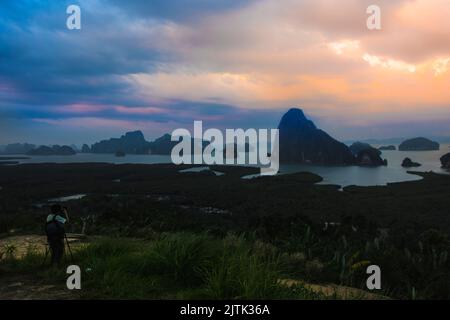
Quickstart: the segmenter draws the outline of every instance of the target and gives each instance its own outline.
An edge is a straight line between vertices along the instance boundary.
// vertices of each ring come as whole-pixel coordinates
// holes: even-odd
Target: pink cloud
[[[155,107],[130,107],[118,106],[113,108],[120,113],[127,114],[140,115],[144,115],[161,114],[165,112],[163,109]]]
[[[93,128],[91,127],[101,128],[105,127],[112,128],[120,128],[127,129],[136,128],[136,126],[139,122],[124,120],[111,119],[92,117],[73,117],[75,118],[57,119],[34,118],[33,121],[58,126],[72,127],[85,128]]]
[[[77,103],[75,104],[67,105],[60,107],[58,107],[56,111],[62,113],[77,113],[82,114],[89,113],[93,113],[107,110],[109,107],[105,105],[92,104],[82,103]]]

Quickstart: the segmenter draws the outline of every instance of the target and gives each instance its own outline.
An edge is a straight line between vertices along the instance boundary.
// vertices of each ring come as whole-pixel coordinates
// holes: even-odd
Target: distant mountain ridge
[[[171,141],[171,134],[165,134],[151,142],[146,141],[142,132],[140,131],[127,132],[127,133],[119,138],[113,138],[95,143],[90,147],[88,145],[84,144],[82,148],[82,153],[113,153],[122,152],[126,154],[139,154],[170,155],[173,148],[179,141]]]
[[[349,148],[356,157],[360,152],[361,152],[365,150],[372,149],[376,154],[381,155],[382,152],[380,150],[376,149],[369,144],[368,143],[358,142],[354,142]]]
[[[172,141],[172,138],[170,134],[165,134],[151,142],[146,141],[141,131],[136,131],[132,132],[128,132],[120,138],[112,138],[108,140],[104,140],[94,144],[90,148],[86,143],[82,147],[82,153],[115,153],[119,151],[130,154],[145,154],[166,155],[170,155],[174,146],[180,142],[178,141]],[[199,146],[201,151],[211,142],[202,140],[198,140],[191,138],[192,153],[194,153],[194,146]],[[245,143],[244,148],[247,152],[252,149],[247,142]],[[237,144],[234,144],[235,154],[237,151]]]
[[[41,146],[35,149],[30,150],[25,154],[30,155],[47,156],[56,155],[60,155],[64,156],[75,155],[76,151],[71,147],[64,145],[66,146],[64,146],[55,145],[51,147],[47,146]]]
[[[301,109],[293,108],[283,115],[278,127],[279,131],[280,157],[281,162],[321,164],[324,165],[349,165],[354,163],[354,158],[350,149],[344,144],[336,140],[325,132],[317,128],[313,122],[307,119]]]
[[[149,148],[150,148],[149,152],[152,154],[163,155],[170,155],[173,148],[178,142],[179,141],[171,141],[171,135],[169,134],[164,134],[164,135],[149,143]]]
[[[10,155],[17,154],[24,155],[22,154],[31,155],[73,155],[77,153],[74,147],[65,145],[62,146],[58,145],[48,146],[42,145],[37,148],[35,144],[21,143],[13,143],[7,145],[2,148],[0,154],[5,155]]]
[[[323,165],[335,165],[339,166],[346,165],[373,166],[383,166],[387,165],[387,161],[380,158],[381,152],[368,144],[357,142],[349,147],[343,143],[333,138],[324,131],[317,128],[311,120],[307,119],[302,110],[297,108],[293,108],[283,115],[278,128],[279,129],[280,159],[281,163],[299,163]]]
[[[346,140],[344,142],[345,144],[350,145],[355,142],[360,142],[379,145],[398,145],[404,141],[410,139],[406,137],[394,137],[392,138],[378,138],[358,139],[352,140],[354,139]],[[431,136],[430,134],[429,139],[430,139],[439,143],[441,143],[450,144],[450,136]]]
[[[378,150],[383,151],[393,151],[397,150],[396,146],[392,145],[387,145],[389,146],[380,146],[378,149]]]
[[[423,137],[417,137],[419,138],[415,138],[406,140],[399,145],[399,151],[429,151],[437,150],[441,149],[439,143]]]
[[[355,142],[349,147],[355,157],[357,165],[366,166],[387,166],[387,160],[381,158],[382,151],[373,147],[369,143]]]
[[[313,121],[307,118],[300,108],[292,108],[283,115],[278,126],[280,134],[280,161],[286,163],[307,163],[323,165],[379,165],[384,163],[380,156],[380,150],[395,150],[397,146],[387,144],[404,142],[400,150],[439,150],[439,144],[428,139],[420,138],[406,140],[401,138],[383,139],[368,139],[355,142],[349,146],[337,140],[324,131],[316,127]],[[83,144],[80,151],[77,146],[72,145],[64,150],[52,150],[52,146],[48,147],[42,146],[36,149],[36,145],[25,143],[16,143],[0,147],[0,154],[54,154],[61,153],[66,154],[74,152],[115,154],[118,152],[126,154],[143,154],[170,155],[173,148],[179,141],[171,141],[171,134],[165,134],[151,142],[146,140],[142,132],[138,130],[126,133],[118,138],[113,138],[102,140],[91,145]],[[385,146],[375,149],[369,143],[378,143],[382,141]],[[192,145],[200,142],[203,148],[208,145],[208,141],[197,142],[193,141]],[[440,137],[441,141],[446,139],[450,142],[450,137]],[[418,146],[415,142],[419,142],[423,146]],[[412,141],[412,145],[407,147]]]
[[[127,154],[148,154],[150,149],[150,143],[146,141],[142,132],[140,131],[135,131],[129,132],[119,138],[112,138],[108,140],[103,140],[99,142],[93,144],[90,148],[90,152],[95,153],[115,153],[119,151],[124,152]]]
[[[37,147],[33,144],[23,143],[14,143],[4,146],[0,153],[1,154],[8,155],[17,154],[25,154],[30,151],[36,148]]]

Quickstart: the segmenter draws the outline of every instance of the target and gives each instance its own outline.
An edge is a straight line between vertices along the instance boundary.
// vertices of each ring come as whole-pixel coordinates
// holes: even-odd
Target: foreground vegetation
[[[82,268],[83,272],[81,298],[144,299],[325,299],[324,295],[311,291],[299,282],[292,286],[283,285],[280,281],[286,275],[284,266],[285,260],[273,247],[241,237],[229,236],[223,239],[217,239],[204,234],[199,235],[180,233],[163,235],[151,241],[119,238],[115,239],[103,238],[77,248],[74,253],[74,262]],[[50,269],[42,264],[44,255],[30,249],[23,258],[17,258],[7,254],[0,262],[0,270],[8,275],[21,274],[31,274],[40,279],[63,286],[67,276],[64,269]]]
[[[86,279],[93,289],[86,293],[90,297],[97,297],[218,298],[314,298],[304,291],[297,295],[277,284],[278,279],[294,279],[310,283],[331,283],[365,289],[367,264],[380,265],[382,272],[382,295],[402,299],[450,299],[449,218],[450,199],[448,195],[450,177],[423,173],[424,180],[390,185],[386,187],[349,187],[340,192],[336,186],[314,186],[321,178],[307,173],[242,181],[241,176],[253,173],[254,169],[221,167],[213,169],[227,173],[221,177],[210,173],[178,173],[179,168],[168,165],[140,165],[75,164],[71,165],[30,165],[5,169],[0,167],[0,232],[33,233],[42,232],[42,223],[49,209],[39,206],[46,199],[80,193],[88,194],[84,199],[67,202],[71,213],[71,221],[67,231],[113,237],[105,243],[95,243],[77,253],[77,258],[96,277]],[[229,289],[224,283],[230,283],[231,276],[246,284],[254,282],[268,287],[253,289],[240,287],[234,283]],[[124,283],[118,293],[110,285],[115,277]],[[152,265],[157,256],[166,262],[166,267]],[[231,246],[237,238],[239,251]],[[113,240],[133,237],[138,240]],[[264,254],[257,253],[259,247],[263,247]],[[34,268],[17,268],[24,272]]]

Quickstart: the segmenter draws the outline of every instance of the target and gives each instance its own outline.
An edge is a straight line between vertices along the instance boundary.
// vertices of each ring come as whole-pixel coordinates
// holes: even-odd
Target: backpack
[[[50,240],[63,238],[65,233],[64,225],[60,222],[56,220],[57,215],[54,215],[53,219],[50,221],[46,223],[45,230],[48,239]]]

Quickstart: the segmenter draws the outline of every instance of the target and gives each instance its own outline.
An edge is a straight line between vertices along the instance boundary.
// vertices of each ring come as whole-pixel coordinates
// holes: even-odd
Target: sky
[[[205,127],[224,128],[276,128],[283,113],[292,107],[299,107],[321,128],[340,140],[422,136],[450,136],[450,0],[253,0],[126,0],[1,0],[0,5],[0,143],[25,142],[40,144],[70,144],[93,143],[102,139],[119,136],[127,131],[142,130],[149,141],[176,128],[192,128],[193,120],[202,120]],[[71,3],[81,7],[81,30],[68,30],[66,9]],[[369,30],[366,25],[368,5],[377,4],[381,10],[381,30]]]

